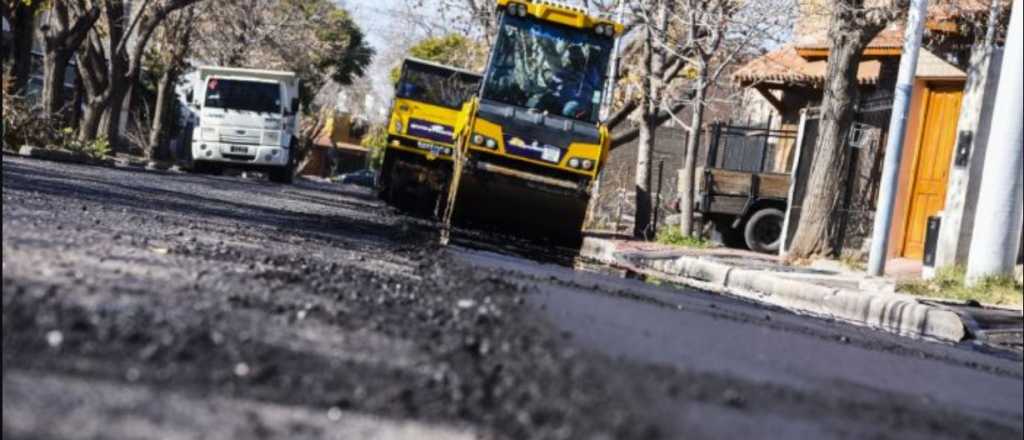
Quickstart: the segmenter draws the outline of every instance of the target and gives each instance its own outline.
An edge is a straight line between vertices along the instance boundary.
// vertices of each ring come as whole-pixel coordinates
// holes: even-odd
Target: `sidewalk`
[[[777,257],[734,249],[688,249],[654,243],[611,238],[587,237],[584,242],[580,257],[614,268],[728,295],[736,296],[805,314],[861,325],[910,337],[955,342],[984,335],[986,319],[979,321],[966,304],[951,303],[896,293],[897,280],[912,275],[917,269],[914,264],[897,264],[890,267],[891,278],[873,278],[843,267],[840,263],[824,262],[807,267],[787,266]],[[1002,326],[1019,327],[1024,320],[1020,311],[977,309],[986,311],[981,316],[997,315]]]
[[[179,166],[171,162],[165,161],[148,160],[136,157],[124,155],[114,155],[101,158],[92,157],[85,154],[62,149],[42,148],[24,145],[16,153],[12,152],[10,154],[15,154],[22,157],[58,162],[111,167],[180,172]]]

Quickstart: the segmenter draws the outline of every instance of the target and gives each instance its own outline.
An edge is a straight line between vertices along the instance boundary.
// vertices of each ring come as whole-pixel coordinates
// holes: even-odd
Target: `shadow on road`
[[[193,219],[218,218],[245,225],[256,225],[279,230],[286,228],[292,232],[317,235],[349,240],[408,239],[407,228],[386,219],[369,194],[348,188],[303,182],[293,187],[259,181],[242,181],[234,178],[187,175],[168,178],[164,175],[140,173],[124,173],[124,179],[115,180],[94,176],[94,172],[122,173],[121,171],[101,168],[71,168],[55,171],[33,164],[5,161],[3,168],[3,185],[6,191],[23,191],[87,201],[163,215],[174,214]],[[218,194],[233,195],[251,193],[253,202],[220,198]],[[309,212],[302,212],[295,207],[302,203],[318,205]],[[175,189],[157,188],[157,184],[172,182]],[[331,209],[349,211],[344,215],[330,213]]]

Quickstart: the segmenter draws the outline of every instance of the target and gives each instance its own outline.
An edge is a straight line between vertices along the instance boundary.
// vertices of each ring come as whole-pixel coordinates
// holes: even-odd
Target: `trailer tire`
[[[781,210],[774,208],[764,208],[754,213],[747,221],[744,230],[744,238],[749,249],[761,253],[775,253],[779,251],[781,244],[782,230],[784,222],[784,214]]]
[[[711,240],[720,244],[728,248],[735,248],[742,249],[746,244],[741,230],[733,229],[732,224],[734,220],[734,216],[719,216],[711,216],[707,221],[712,223]]]

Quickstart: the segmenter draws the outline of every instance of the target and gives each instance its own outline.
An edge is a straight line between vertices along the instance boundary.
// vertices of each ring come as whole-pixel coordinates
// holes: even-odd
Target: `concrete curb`
[[[96,158],[80,153],[64,150],[40,148],[24,144],[18,151],[18,156],[58,162],[122,168],[128,168],[174,172],[179,171],[178,166],[172,162],[154,161],[149,161],[127,158]]]
[[[615,243],[607,240],[586,238],[580,255],[620,269],[637,271],[685,284],[699,283],[696,287],[713,286],[716,291],[783,308],[795,312],[855,324],[914,338],[959,342],[967,335],[963,321],[954,311],[920,303],[914,297],[896,294],[834,288],[785,277],[771,272],[738,268],[727,264],[705,260],[692,256],[653,258],[640,252],[617,252]]]

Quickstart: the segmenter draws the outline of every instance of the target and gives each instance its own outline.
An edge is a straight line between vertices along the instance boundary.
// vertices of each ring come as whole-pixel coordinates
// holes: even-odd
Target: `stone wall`
[[[588,224],[588,229],[622,232],[632,232],[635,209],[635,171],[637,155],[637,142],[633,141],[611,151],[602,172],[598,197],[592,201],[591,209],[593,214]],[[668,216],[672,214],[670,206],[677,197],[677,171],[682,168],[683,158],[687,136],[684,130],[671,127],[662,127],[657,130],[655,146],[652,155],[652,190],[657,208],[655,220],[658,228],[663,227]]]

